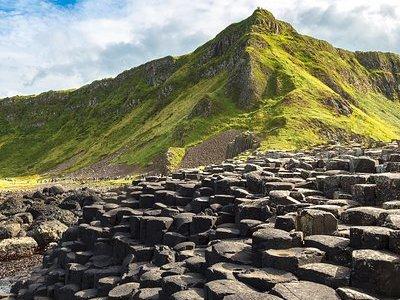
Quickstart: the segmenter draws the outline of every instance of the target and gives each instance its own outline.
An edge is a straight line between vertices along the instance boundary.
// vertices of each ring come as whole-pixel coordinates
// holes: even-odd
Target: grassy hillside
[[[0,176],[41,174],[65,162],[62,172],[71,172],[111,156],[113,163],[121,163],[146,168],[168,153],[167,160],[173,167],[178,165],[185,149],[227,129],[252,130],[260,136],[262,149],[280,148],[291,149],[322,143],[332,139],[345,139],[356,137],[363,139],[386,140],[400,138],[400,57],[396,54],[372,52],[352,52],[335,48],[326,42],[298,34],[289,24],[276,20],[268,11],[258,9],[246,20],[228,27],[212,40],[191,53],[180,57],[166,57],[129,70],[112,79],[101,80],[73,91],[48,92],[37,96],[0,99]]]

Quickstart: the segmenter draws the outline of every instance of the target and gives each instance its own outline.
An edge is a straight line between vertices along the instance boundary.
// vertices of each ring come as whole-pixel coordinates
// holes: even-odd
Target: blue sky
[[[327,40],[336,46],[352,50],[373,50],[388,51],[400,53],[400,2],[389,0],[370,1],[358,0],[220,0],[199,0],[195,1],[177,0],[0,0],[0,97],[22,94],[31,94],[49,90],[75,88],[97,79],[114,76],[126,69],[165,55],[180,55],[191,51],[214,36],[229,24],[247,18],[258,6],[268,9],[278,18],[292,23],[299,32]]]
[[[76,0],[52,0],[51,2],[55,3],[56,5],[65,6],[70,6],[76,3],[78,1]]]
[[[0,0],[0,10],[4,10],[8,11],[12,10],[18,6],[18,2],[22,2],[18,0]],[[72,6],[78,2],[80,0],[48,0],[47,2],[55,5],[64,7],[68,7]],[[26,3],[27,6],[31,5],[33,6],[38,4],[38,2],[36,1],[32,1],[32,3]]]

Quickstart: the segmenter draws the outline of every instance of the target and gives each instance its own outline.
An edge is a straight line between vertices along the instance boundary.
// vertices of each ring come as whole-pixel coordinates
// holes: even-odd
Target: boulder
[[[380,174],[376,174],[371,176],[371,180],[376,184],[376,195],[378,203],[382,203],[387,201],[400,200],[400,173],[382,173]]]
[[[266,250],[271,249],[285,249],[290,248],[294,246],[294,242],[292,236],[287,232],[283,230],[272,228],[267,228],[261,229],[253,233],[252,238],[252,247],[254,251]]]
[[[350,159],[350,172],[367,173],[376,173],[376,168],[378,164],[379,163],[375,160],[369,157],[365,156],[361,156],[359,157],[355,157]]]
[[[223,300],[227,296],[237,294],[241,295],[253,292],[251,288],[244,284],[238,281],[232,280],[217,280],[206,283],[204,288],[205,294],[205,299],[210,300]]]
[[[201,275],[194,273],[188,273],[183,275],[177,275],[167,276],[162,279],[162,297],[166,298],[171,296],[171,295],[180,291],[186,290],[192,288],[203,288],[205,279]]]
[[[8,223],[0,224],[0,240],[5,239],[16,237],[20,232],[21,230],[21,224],[16,222],[6,222]]]
[[[253,269],[252,266],[246,265],[234,264],[230,263],[220,262],[208,267],[205,271],[205,275],[208,282],[209,281],[224,279],[228,279],[235,280],[236,278],[234,274],[240,273],[249,270]]]
[[[296,227],[297,230],[302,231],[305,236],[314,235],[322,235],[326,234],[328,235],[333,233],[337,230],[338,226],[338,221],[332,213],[320,210],[314,209],[303,209],[297,218]]]
[[[238,223],[244,219],[250,219],[262,221],[266,221],[272,214],[271,210],[268,204],[269,200],[262,198],[260,199],[246,199],[241,203],[237,206],[235,217],[236,223]]]
[[[173,247],[180,243],[187,241],[187,237],[181,234],[176,232],[171,231],[166,233],[165,233],[163,237],[163,244],[164,244],[170,247]]]
[[[212,228],[215,224],[217,218],[213,216],[203,215],[192,216],[192,221],[190,225],[190,234],[193,235],[200,233],[205,232]]]
[[[242,282],[256,290],[260,292],[267,292],[271,290],[276,284],[286,282],[297,281],[297,278],[291,273],[286,271],[270,268],[263,268],[259,269],[255,268],[247,268],[249,269],[235,270],[234,269],[233,274],[236,279]]]
[[[394,201],[388,201],[383,203],[382,206],[383,209],[400,209],[400,200],[396,200]]]
[[[350,164],[348,159],[336,159],[338,158],[330,160],[329,160],[326,165],[326,169],[329,170],[336,170],[349,171],[350,169]]]
[[[191,288],[189,289],[177,292],[173,294],[172,294],[170,298],[173,300],[203,300],[204,298],[204,293],[203,289],[197,288]]]
[[[288,213],[282,216],[277,216],[275,222],[275,228],[278,229],[284,230],[289,232],[295,229],[296,229],[296,227],[297,213]]]
[[[297,273],[299,279],[309,281],[320,283],[333,288],[337,288],[343,286],[348,286],[350,277],[350,268],[326,263],[312,263],[299,266]]]
[[[51,221],[56,220],[68,226],[70,226],[76,223],[78,219],[73,212],[63,209],[62,209],[55,205],[49,204],[39,203],[35,203],[27,209],[27,212],[31,213],[33,217],[36,221]]]
[[[362,249],[389,250],[389,240],[390,234],[393,230],[384,227],[376,226],[360,226],[356,227],[350,227],[350,246],[354,249]]]
[[[139,288],[139,284],[134,282],[130,282],[132,283],[128,283],[122,284],[117,286],[111,290],[110,291],[108,295],[108,299],[121,300],[127,300],[131,299],[134,294],[136,293],[138,288]]]
[[[7,198],[6,200],[1,203],[0,204],[0,210],[1,214],[7,217],[10,216],[16,215],[16,214],[25,212],[27,208],[27,206],[22,199],[18,198]]]
[[[295,282],[282,283],[278,284],[272,289],[271,294],[278,296],[286,300],[306,300],[313,299],[336,300],[341,300],[335,291],[335,290],[327,286],[317,283],[306,281],[293,281]]]
[[[340,183],[339,184],[340,188],[344,193],[351,194],[353,191],[354,186],[360,184],[366,184],[370,175],[362,174],[341,174],[340,173],[339,178]]]
[[[290,205],[302,203],[290,196],[291,192],[286,190],[274,190],[269,193],[270,203],[275,206],[280,205]]]
[[[222,299],[227,300],[281,300],[282,298],[272,295],[264,293],[256,292],[247,292],[243,294],[242,293],[238,293],[226,296]]]
[[[400,230],[395,230],[397,231],[392,231],[390,232],[389,243],[389,247],[390,251],[391,251],[397,254],[400,254]]]
[[[65,281],[67,284],[75,284],[79,286],[81,286],[82,283],[83,273],[89,268],[78,263],[71,263],[67,265],[67,272],[66,276]]]
[[[367,249],[363,250],[356,250],[352,252],[353,260],[351,274],[351,282],[352,286],[371,292],[390,297],[400,297],[400,256],[393,253],[377,250],[372,250]]]
[[[216,243],[206,249],[205,255],[206,261],[209,266],[218,263],[223,262],[237,264],[252,264],[252,247],[249,245],[241,242],[233,241],[221,241]]]
[[[161,290],[161,288],[142,288],[144,289],[139,289],[135,295],[134,294],[134,299],[137,300],[156,300],[160,298],[158,297]]]
[[[74,295],[75,299],[80,300],[92,299],[96,297],[98,293],[98,290],[96,289],[85,289],[87,290],[82,290],[75,293]]]
[[[13,259],[17,259],[23,257],[29,256],[34,254],[38,247],[38,243],[34,239],[30,237],[21,237],[17,238],[3,239],[0,243],[0,259],[2,260]]]
[[[140,288],[150,288],[161,287],[162,285],[162,276],[164,272],[164,271],[157,268],[155,268],[144,272],[140,277],[140,281],[139,279],[140,284]]]
[[[166,217],[161,217],[147,216],[140,219],[140,241],[141,241],[148,245],[152,245],[160,243],[163,239],[164,235],[172,224],[174,219]]]
[[[353,186],[352,193],[352,199],[357,202],[364,205],[371,206],[375,206],[379,204],[377,200],[376,191],[377,187],[376,184],[356,184]]]
[[[64,193],[65,191],[63,187],[59,185],[55,186],[51,186],[49,189],[48,187],[48,194],[52,196],[60,195]]]
[[[349,246],[351,241],[347,238],[335,236],[323,235],[312,235],[304,238],[304,242],[305,246],[319,249],[325,253],[326,260],[335,264],[344,265],[349,265],[351,261],[351,252],[352,250]]]
[[[288,182],[280,182],[274,181],[276,182],[265,182],[264,185],[264,190],[267,195],[272,191],[279,190],[289,191],[294,189],[295,185],[294,183]]]
[[[261,171],[254,171],[246,174],[245,179],[246,177],[246,186],[249,191],[256,194],[262,194],[264,191],[263,180],[263,176]]]
[[[378,300],[380,299],[376,297],[366,293],[365,292],[355,288],[349,287],[341,287],[336,290],[336,291],[342,300]]]
[[[356,207],[354,208],[350,208],[341,214],[341,220],[345,223],[349,225],[360,226],[372,226],[378,224],[378,220],[382,214],[386,212],[386,210],[380,208],[370,207]]]
[[[313,263],[320,263],[324,258],[325,253],[319,249],[313,248],[306,248],[294,247],[296,248],[282,249],[270,249],[263,252],[262,261],[262,267],[268,267],[286,271],[291,272],[297,275],[298,268],[303,265]]]
[[[69,228],[58,220],[53,220],[51,221],[46,221],[42,223],[36,224],[27,232],[28,236],[33,237],[38,244],[42,247],[47,245],[52,242],[56,242],[60,239],[62,234]]]

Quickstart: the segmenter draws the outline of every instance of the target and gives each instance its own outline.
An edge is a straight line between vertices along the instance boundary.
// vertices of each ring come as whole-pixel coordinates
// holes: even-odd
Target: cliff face
[[[260,148],[296,148],[318,144],[336,137],[356,136],[362,139],[388,140],[400,137],[400,110],[398,101],[400,96],[400,58],[397,54],[374,52],[352,52],[336,48],[326,42],[301,35],[289,24],[275,19],[268,11],[258,9],[246,20],[229,26],[214,38],[191,53],[180,57],[165,57],[126,71],[114,78],[97,81],[73,91],[48,92],[35,96],[0,99],[0,176],[12,176],[47,172],[64,162],[63,172],[71,172],[104,160],[117,165],[133,165],[143,169],[155,167],[167,153],[177,152],[180,159],[187,148],[230,129],[253,132],[261,142]]]
[[[359,62],[370,72],[371,76],[370,81],[373,87],[376,91],[381,93],[391,100],[399,100],[400,90],[400,57],[397,55],[392,53],[372,52],[356,52],[355,54]]]

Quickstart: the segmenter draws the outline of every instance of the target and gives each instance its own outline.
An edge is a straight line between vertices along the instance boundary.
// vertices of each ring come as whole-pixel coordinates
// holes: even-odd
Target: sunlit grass
[[[137,178],[137,176],[130,176],[122,178],[116,179],[103,179],[99,180],[87,179],[78,179],[74,180],[61,178],[54,180],[50,178],[43,177],[35,175],[37,176],[18,177],[12,178],[8,178],[0,179],[0,191],[28,191],[39,190],[45,187],[56,185],[60,185],[67,189],[71,189],[84,187],[99,188],[109,188],[122,186],[131,184],[133,179]]]

